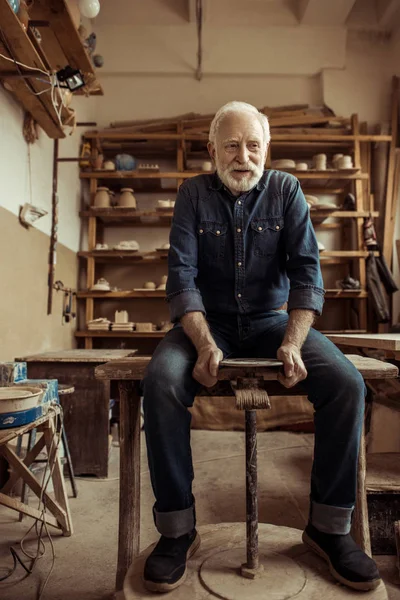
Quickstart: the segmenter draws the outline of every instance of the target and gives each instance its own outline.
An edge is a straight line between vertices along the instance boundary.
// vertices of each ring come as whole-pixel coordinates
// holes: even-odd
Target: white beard
[[[217,172],[221,180],[227,188],[234,192],[243,192],[251,190],[259,181],[263,175],[264,169],[262,165],[258,166],[250,162],[244,165],[233,163],[224,169],[222,167],[216,155],[215,160]],[[236,180],[231,174],[232,171],[238,169],[247,170],[251,172],[248,176],[244,177],[240,180]]]

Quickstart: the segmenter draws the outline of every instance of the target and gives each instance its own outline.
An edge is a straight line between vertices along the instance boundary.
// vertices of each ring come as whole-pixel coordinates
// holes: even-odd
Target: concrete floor
[[[79,497],[70,500],[75,533],[71,538],[64,538],[57,533],[53,536],[57,556],[54,569],[42,600],[110,600],[113,596],[117,547],[118,493],[118,448],[113,447],[110,458],[110,480],[87,479],[78,481]],[[260,521],[302,529],[307,519],[309,486],[313,439],[313,435],[282,432],[259,433],[259,495]],[[192,431],[192,444],[196,478],[195,483],[196,507],[199,524],[245,521],[244,464],[244,434],[239,432]],[[33,575],[24,579],[21,566],[9,581],[0,583],[0,600],[35,600],[38,587],[46,576],[51,566],[51,551],[47,542],[47,554],[38,562]],[[8,546],[17,544],[32,522],[29,518],[19,523],[13,511],[0,507],[0,567],[11,567],[12,561]],[[158,535],[153,526],[151,509],[153,501],[144,447],[142,442],[141,549],[158,539]],[[400,582],[395,565],[395,557],[378,557],[377,561],[387,586],[390,600],[400,600]],[[32,551],[35,546],[32,542],[26,546]]]

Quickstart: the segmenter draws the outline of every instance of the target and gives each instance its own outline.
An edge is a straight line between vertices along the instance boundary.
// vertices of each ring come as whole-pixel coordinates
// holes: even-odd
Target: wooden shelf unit
[[[68,8],[64,0],[35,0],[29,11],[30,20],[43,25],[35,25],[42,37],[40,44],[28,27],[26,32],[7,0],[0,0],[0,22],[5,44],[0,40],[0,53],[12,60],[0,59],[0,80],[4,82],[8,89],[25,110],[29,112],[50,138],[64,138],[63,124],[69,121],[73,114],[69,108],[63,107],[61,113],[61,123],[53,104],[49,83],[45,79],[45,75],[37,71],[56,71],[68,65],[81,70],[86,81],[90,82],[93,91],[88,93],[103,94],[102,90],[95,80],[95,72],[70,15]],[[22,67],[17,67],[13,59],[36,70],[29,76],[23,78],[19,75],[23,71],[25,76],[32,72]]]
[[[342,198],[350,191],[356,196],[356,210],[331,209],[311,210],[310,216],[316,228],[345,230],[355,226],[357,243],[355,248],[345,247],[339,250],[327,250],[320,253],[322,269],[331,265],[349,265],[353,276],[358,278],[361,284],[361,290],[326,289],[326,299],[345,300],[358,311],[358,329],[353,331],[363,332],[367,330],[367,316],[366,259],[369,255],[363,244],[363,219],[370,215],[378,217],[370,201],[369,173],[361,153],[361,144],[390,141],[391,137],[386,135],[373,136],[361,134],[357,116],[353,115],[349,121],[350,127],[345,134],[343,129],[338,133],[321,133],[316,130],[307,133],[291,134],[274,130],[269,158],[280,157],[284,151],[288,157],[297,152],[303,157],[306,151],[309,160],[313,154],[324,151],[330,155],[344,150],[353,155],[354,168],[346,171],[330,169],[323,171],[295,171],[288,169],[300,180],[305,193],[337,195]],[[90,195],[92,203],[99,184],[127,186],[131,180],[135,187],[135,194],[146,193],[174,192],[185,179],[199,175],[201,171],[186,169],[187,159],[194,156],[206,159],[207,134],[188,132],[181,123],[175,130],[168,133],[153,133],[85,132],[84,139],[92,143],[92,160],[101,150],[108,158],[120,151],[128,152],[134,147],[138,160],[151,156],[157,159],[163,157],[163,143],[176,160],[176,169],[164,172],[146,172],[81,171],[81,178],[89,183]],[[142,210],[98,209],[91,208],[81,211],[80,216],[86,221],[88,229],[88,251],[78,254],[87,261],[86,289],[78,292],[78,298],[84,300],[86,307],[86,322],[94,318],[94,301],[111,300],[164,299],[164,291],[150,292],[121,291],[117,292],[89,292],[95,281],[95,263],[129,264],[137,267],[145,265],[166,264],[166,257],[156,256],[150,260],[143,255],[116,251],[95,251],[99,228],[132,225],[136,227],[171,226],[172,213]],[[108,337],[162,337],[163,331],[150,334],[88,331],[83,327],[75,334],[80,338],[85,338],[85,348],[93,348],[93,338]],[[167,188],[161,185],[162,180],[171,182]],[[336,221],[327,223],[321,221],[331,218]]]

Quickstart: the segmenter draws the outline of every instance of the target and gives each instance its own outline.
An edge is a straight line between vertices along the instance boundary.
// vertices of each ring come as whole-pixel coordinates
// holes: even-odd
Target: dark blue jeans
[[[318,331],[311,329],[302,349],[302,355],[308,374],[302,385],[315,410],[315,443],[311,482],[310,520],[322,532],[344,534],[350,530],[351,516],[355,504],[357,464],[364,412],[365,386],[361,375],[337,347]],[[155,523],[160,533],[169,537],[177,537],[192,530],[195,523],[194,498],[192,494],[193,468],[190,441],[191,415],[187,408],[192,406],[199,384],[191,377],[198,353],[181,326],[177,325],[165,337],[155,351],[143,382],[145,429],[151,480],[156,502],[154,508]],[[239,316],[207,315],[212,335],[225,356],[274,358],[282,342],[289,315],[284,311],[270,311],[264,314],[248,317]]]

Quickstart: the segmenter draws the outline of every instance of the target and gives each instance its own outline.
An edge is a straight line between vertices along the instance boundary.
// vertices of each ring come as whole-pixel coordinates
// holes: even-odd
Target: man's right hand
[[[212,387],[217,381],[217,377],[219,365],[223,358],[223,352],[215,345],[204,346],[199,352],[197,360],[192,375],[199,383],[206,387]]]

